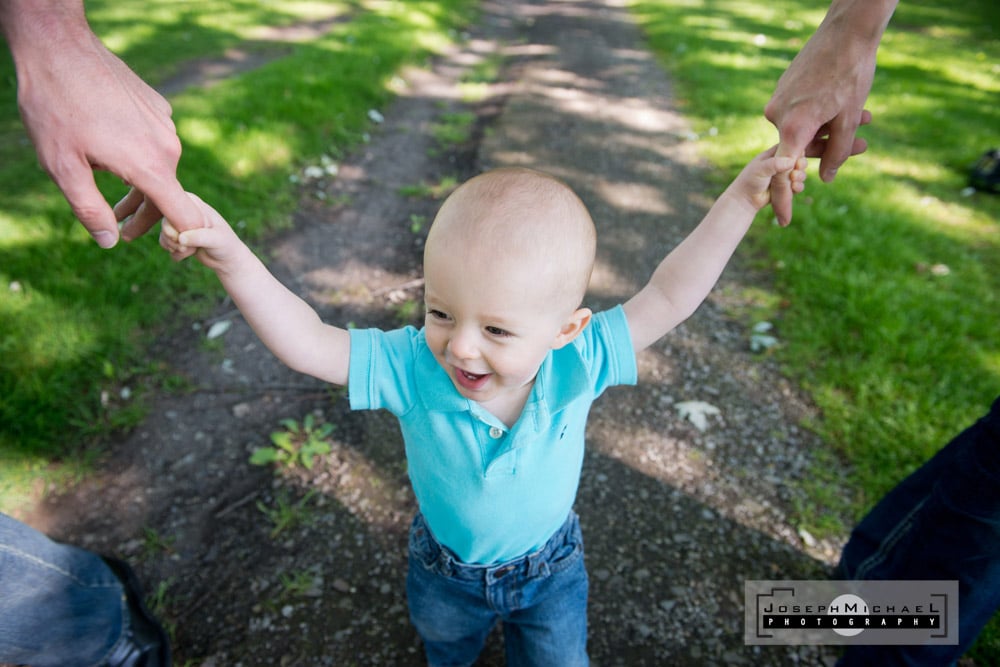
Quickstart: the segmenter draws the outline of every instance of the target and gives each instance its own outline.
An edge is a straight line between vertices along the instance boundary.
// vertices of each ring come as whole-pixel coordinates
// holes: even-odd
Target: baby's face
[[[461,395],[481,403],[517,396],[523,397],[550,349],[566,344],[580,329],[571,325],[585,290],[594,258],[594,227],[583,204],[564,184],[537,172],[516,169],[489,172],[467,182],[445,201],[429,233],[424,259],[427,343]]]
[[[430,252],[425,265],[426,340],[437,361],[449,376],[460,394],[482,404],[515,393],[522,394],[531,383],[548,352],[559,345],[559,335],[565,321],[568,307],[552,302],[553,290],[542,288],[527,274],[500,276],[465,257],[444,257]]]

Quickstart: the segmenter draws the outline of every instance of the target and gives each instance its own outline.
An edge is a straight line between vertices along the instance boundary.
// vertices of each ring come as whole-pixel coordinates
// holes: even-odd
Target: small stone
[[[212,324],[205,336],[209,339],[214,339],[220,337],[229,331],[232,325],[231,320],[223,320]]]
[[[233,416],[239,419],[245,418],[251,414],[252,410],[250,404],[243,402],[245,403],[239,403],[233,406],[232,410]]]

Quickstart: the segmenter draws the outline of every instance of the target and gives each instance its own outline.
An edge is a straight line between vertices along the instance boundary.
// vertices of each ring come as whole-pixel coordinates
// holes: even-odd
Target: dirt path
[[[174,632],[178,665],[423,665],[419,642],[408,622],[403,588],[406,530],[414,506],[395,422],[385,414],[350,413],[343,394],[285,369],[271,357],[229,305],[223,303],[215,317],[165,342],[171,372],[189,379],[193,392],[161,395],[147,421],[115,447],[97,475],[40,506],[29,521],[54,535],[134,561]],[[408,302],[419,298],[422,237],[439,201],[400,195],[400,189],[514,163],[544,169],[567,180],[587,203],[598,225],[601,250],[590,305],[603,308],[623,301],[643,283],[663,254],[699,221],[713,194],[703,183],[704,168],[691,148],[688,129],[672,105],[669,81],[643,46],[639,33],[616,0],[490,1],[462,48],[440,59],[430,71],[408,72],[400,95],[364,149],[340,165],[337,176],[306,183],[294,229],[268,244],[269,263],[282,280],[318,307],[328,321],[394,327],[413,317]],[[826,653],[809,647],[759,651],[743,646],[743,581],[751,579],[823,577],[838,545],[805,543],[788,518],[793,483],[805,475],[816,440],[795,425],[810,411],[806,402],[766,361],[748,352],[749,331],[724,315],[719,297],[713,297],[691,320],[640,358],[640,386],[613,390],[594,407],[577,509],[582,518],[591,583],[591,654],[595,665],[832,665]],[[284,418],[301,420],[308,414],[335,425],[334,450],[311,470],[279,476],[247,462]],[[488,100],[469,107],[457,98],[455,82],[479,60],[498,50],[507,56],[505,71]],[[445,114],[471,108],[480,116],[476,143],[441,152],[431,138],[430,126]],[[679,416],[678,403],[699,400],[720,408],[703,431]],[[207,330],[217,322],[230,322],[219,353],[201,344]],[[748,279],[737,263],[724,277],[721,295]],[[497,636],[493,636],[481,664],[503,664]],[[267,515],[305,521],[278,530]]]

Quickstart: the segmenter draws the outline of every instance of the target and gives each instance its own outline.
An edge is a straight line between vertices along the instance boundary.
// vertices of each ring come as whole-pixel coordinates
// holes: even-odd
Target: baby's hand
[[[792,193],[797,194],[803,191],[806,174],[807,161],[805,157],[794,158],[790,157],[775,157],[777,146],[773,147],[755,156],[727,189],[730,194],[747,202],[755,211],[759,211],[771,201],[770,185],[773,177],[780,174],[786,174],[791,184]]]
[[[170,253],[172,259],[178,262],[183,260],[197,252],[197,248],[182,246],[179,240],[180,233],[167,218],[163,218],[159,238],[159,245]]]
[[[203,212],[206,226],[181,232],[166,218],[162,222],[160,237],[160,245],[169,252],[175,261],[180,261],[195,254],[204,265],[214,270],[218,270],[235,258],[240,250],[245,246],[222,216],[210,206],[194,194],[187,194]]]

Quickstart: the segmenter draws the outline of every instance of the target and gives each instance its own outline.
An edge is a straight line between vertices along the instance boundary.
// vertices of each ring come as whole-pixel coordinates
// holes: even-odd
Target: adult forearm
[[[873,48],[877,47],[899,0],[833,0],[825,17],[817,31],[831,29],[844,36],[851,36],[869,43]]]

